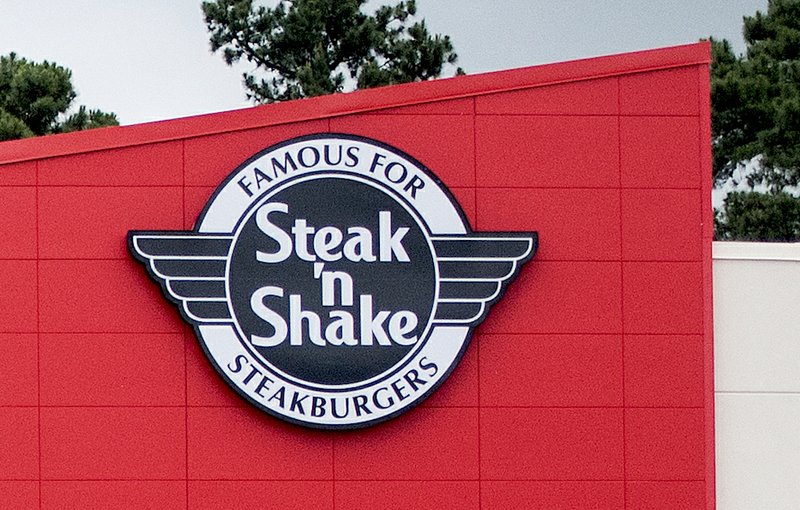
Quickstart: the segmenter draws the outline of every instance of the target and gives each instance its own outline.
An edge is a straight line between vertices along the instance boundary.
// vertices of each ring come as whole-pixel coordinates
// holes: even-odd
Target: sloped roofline
[[[471,97],[558,84],[711,63],[709,42],[691,44],[494,72],[376,88],[343,94],[338,94],[176,119],[17,140],[0,143],[0,164],[12,163],[168,141],[255,128],[272,126],[433,102]]]

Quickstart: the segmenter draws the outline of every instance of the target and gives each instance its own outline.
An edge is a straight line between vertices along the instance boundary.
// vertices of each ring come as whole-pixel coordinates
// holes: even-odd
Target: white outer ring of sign
[[[199,325],[196,329],[212,362],[229,383],[256,405],[270,413],[300,424],[321,428],[355,428],[386,420],[421,402],[437,388],[455,367],[470,337],[470,328],[463,326],[432,326],[426,344],[409,358],[404,358],[405,365],[395,376],[379,380],[376,384],[349,391],[327,391],[302,387],[289,380],[281,380],[259,388],[257,384],[242,382],[249,371],[237,368],[236,362],[244,360],[254,366],[260,366],[244,348],[236,329],[229,325]],[[387,178],[386,173],[370,171],[370,162],[380,157],[384,169],[394,162],[401,165],[425,183],[413,201],[416,216],[424,221],[432,235],[467,234],[467,228],[461,215],[440,183],[424,168],[390,148],[370,143],[362,138],[338,137],[334,135],[322,135],[279,145],[259,154],[244,164],[219,187],[201,217],[197,232],[230,235],[251,206],[287,180],[321,171],[339,171],[349,174],[362,175],[402,194],[402,187]],[[267,188],[248,197],[239,183],[240,179],[250,179],[255,168],[271,168],[272,157],[284,162],[287,155],[296,155],[302,148],[311,147],[322,153],[326,143],[356,148],[360,161],[353,167],[345,166],[344,157],[338,166],[324,162],[295,170],[285,175],[277,175]],[[315,397],[326,399],[327,405],[331,405],[331,396],[343,401],[350,399],[350,415],[354,415],[352,399],[361,395],[368,397],[371,412],[343,419],[334,417],[329,407],[324,416],[310,416],[310,401]],[[403,399],[389,387],[392,381],[401,382],[407,367],[418,370],[427,383],[417,391]],[[289,403],[294,393],[307,397],[302,407],[289,408]],[[434,363],[437,367],[436,374],[423,372],[419,363]],[[285,388],[285,400],[271,398],[280,387]]]

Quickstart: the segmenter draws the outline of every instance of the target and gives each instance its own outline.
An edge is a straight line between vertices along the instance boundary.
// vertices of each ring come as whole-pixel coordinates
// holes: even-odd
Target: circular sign
[[[473,233],[453,196],[423,165],[399,150],[372,140],[348,135],[326,134],[296,138],[265,149],[237,168],[214,192],[192,232],[130,232],[131,251],[142,260],[195,329],[204,351],[221,376],[250,402],[271,414],[295,423],[320,428],[356,428],[384,421],[421,402],[448,377],[466,348],[473,330],[536,248],[536,234]]]

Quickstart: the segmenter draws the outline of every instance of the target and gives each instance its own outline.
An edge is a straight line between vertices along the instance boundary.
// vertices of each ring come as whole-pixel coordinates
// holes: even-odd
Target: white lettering
[[[308,223],[307,219],[296,218],[291,229],[292,236],[270,221],[270,214],[276,212],[289,214],[287,203],[267,203],[260,207],[256,213],[256,224],[263,233],[278,244],[278,250],[272,253],[256,250],[256,259],[261,262],[270,263],[277,263],[285,261],[293,250],[299,259],[309,262],[315,262],[319,259],[327,262],[340,261],[343,257],[352,262],[394,262],[411,262],[402,240],[410,232],[410,227],[400,227],[394,230],[392,226],[392,215],[390,211],[380,211],[378,221],[378,258],[376,259],[373,233],[368,229],[359,225],[347,228],[347,240],[341,230],[334,226],[324,226],[318,229]]]
[[[273,347],[279,345],[285,340],[287,333],[287,325],[283,318],[278,314],[264,305],[264,299],[267,297],[283,297],[284,293],[283,288],[271,286],[266,286],[255,291],[251,297],[251,308],[256,315],[263,320],[271,325],[276,330],[272,335],[265,337],[255,335],[251,335],[251,341],[254,346],[261,347]]]
[[[288,205],[281,203],[268,203],[261,207],[256,213],[256,223],[259,228],[264,234],[278,243],[279,247],[278,251],[274,253],[268,253],[260,251],[256,251],[256,259],[261,262],[270,263],[276,263],[281,262],[287,259],[291,253],[292,249],[292,242],[290,236],[271,222],[269,219],[269,214],[275,212],[288,213]]]
[[[391,262],[393,254],[399,262],[408,262],[409,258],[402,244],[402,239],[409,232],[409,227],[402,227],[393,232],[391,229],[391,213],[387,211],[381,211],[379,215],[380,260],[383,262]]]

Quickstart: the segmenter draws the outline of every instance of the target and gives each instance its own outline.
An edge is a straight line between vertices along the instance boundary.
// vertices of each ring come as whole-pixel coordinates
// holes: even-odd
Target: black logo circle
[[[300,381],[327,386],[341,386],[370,380],[395,366],[422,342],[431,317],[436,290],[436,272],[428,238],[419,220],[387,191],[361,178],[323,174],[294,182],[257,203],[243,220],[232,247],[228,274],[231,306],[246,345],[270,366]],[[401,336],[394,339],[390,329],[403,331]],[[279,317],[263,313],[265,307]],[[264,288],[283,289],[260,292]],[[268,343],[257,338],[273,338]]]

